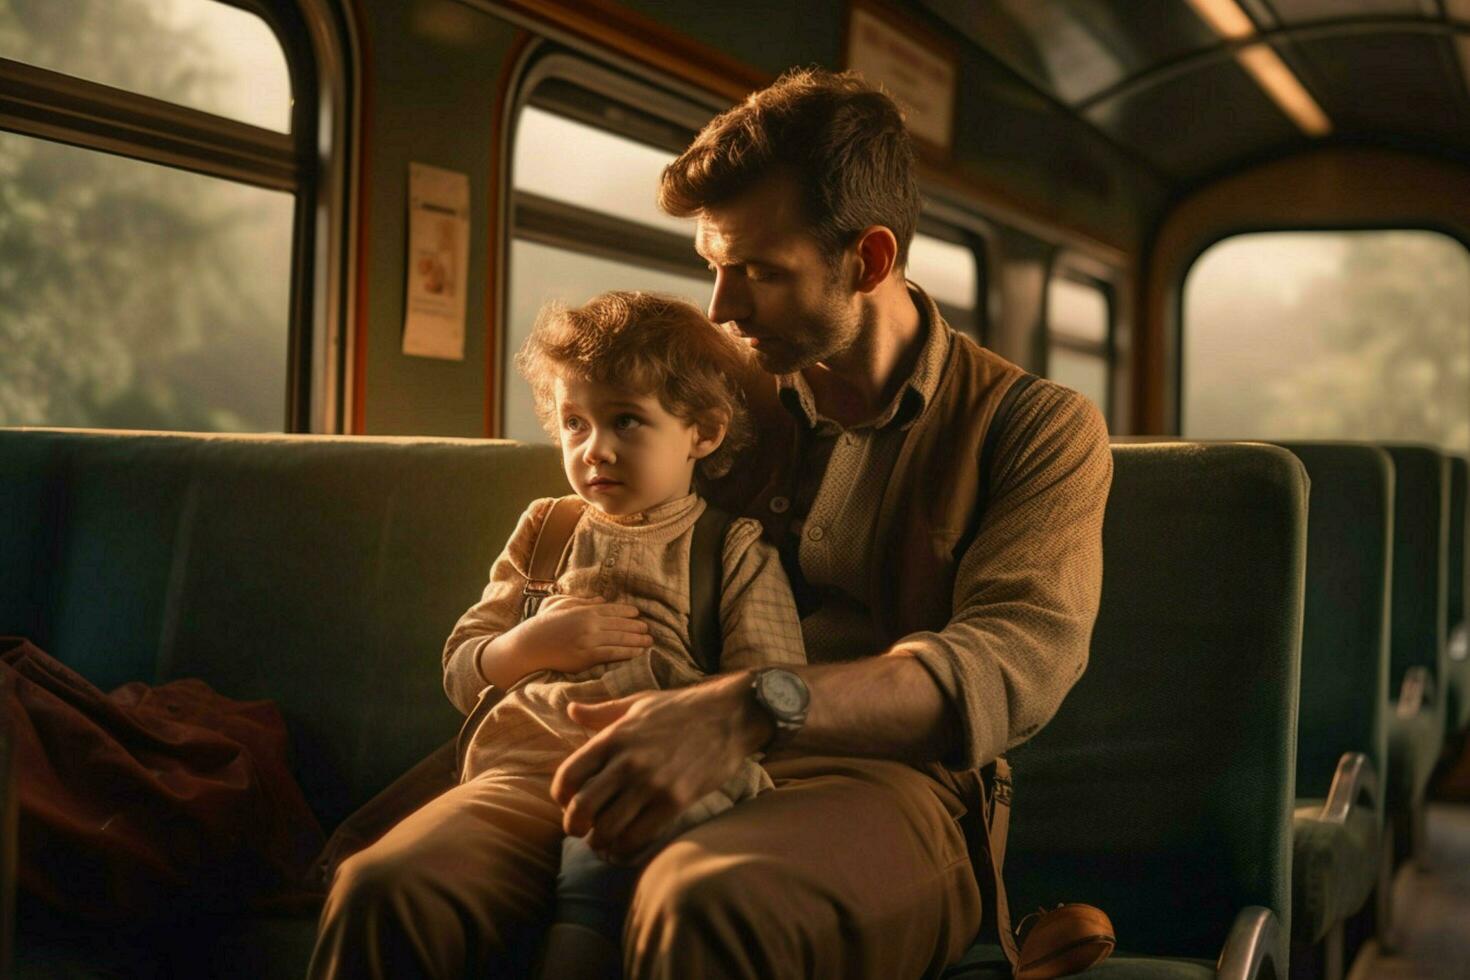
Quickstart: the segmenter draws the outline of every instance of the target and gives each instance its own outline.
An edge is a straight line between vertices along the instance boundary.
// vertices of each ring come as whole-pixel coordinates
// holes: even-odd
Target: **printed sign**
[[[880,85],[905,109],[907,125],[915,137],[946,153],[952,145],[957,68],[955,57],[916,31],[902,27],[895,16],[876,8],[853,3],[850,16],[847,51],[847,66],[858,71],[871,83]]]
[[[402,350],[404,354],[462,361],[464,350],[469,234],[469,184],[467,175],[410,162],[408,209],[407,289]]]

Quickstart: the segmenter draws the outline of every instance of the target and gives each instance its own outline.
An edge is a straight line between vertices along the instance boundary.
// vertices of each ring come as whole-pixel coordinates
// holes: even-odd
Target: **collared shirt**
[[[814,663],[853,659],[882,652],[885,644],[870,609],[869,574],[876,544],[871,533],[846,533],[850,530],[876,528],[882,497],[907,432],[935,394],[953,336],[945,324],[930,322],[928,304],[915,297],[921,320],[922,345],[912,373],[887,404],[872,420],[847,427],[819,413],[811,388],[800,373],[778,377],[779,399],[797,420],[800,431],[799,458],[788,492],[771,500],[770,507],[786,509],[788,521],[779,546],[797,600],[808,659]]]

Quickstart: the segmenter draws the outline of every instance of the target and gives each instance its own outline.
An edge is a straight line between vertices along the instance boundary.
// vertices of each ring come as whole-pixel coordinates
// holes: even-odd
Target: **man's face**
[[[696,249],[716,275],[708,315],[752,347],[761,366],[772,374],[792,373],[846,352],[860,333],[861,315],[853,290],[847,287],[849,259],[844,258],[834,267],[807,229],[795,178],[783,174],[769,177],[735,199],[704,210],[697,221]]]
[[[672,415],[653,394],[640,394],[578,378],[557,378],[553,386],[565,473],[575,493],[605,513],[615,515],[636,514],[689,494],[695,459],[702,455],[698,428]]]

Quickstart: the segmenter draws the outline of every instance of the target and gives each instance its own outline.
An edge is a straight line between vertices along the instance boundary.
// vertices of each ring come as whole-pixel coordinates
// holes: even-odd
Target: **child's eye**
[[[615,421],[615,425],[618,431],[629,431],[642,424],[641,420],[636,416],[629,414],[625,414],[617,417]]]
[[[569,416],[563,419],[563,428],[572,432],[580,431],[584,424],[580,418],[575,416]]]

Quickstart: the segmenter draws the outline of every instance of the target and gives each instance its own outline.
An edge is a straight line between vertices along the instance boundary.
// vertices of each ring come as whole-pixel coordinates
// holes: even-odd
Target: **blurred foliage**
[[[284,415],[292,208],[291,196],[15,134],[0,133],[0,349],[5,351],[0,377],[0,424],[235,430],[281,429]],[[44,64],[46,51],[62,48],[104,64],[105,78],[175,93],[179,101],[193,87],[224,84],[209,64],[207,48],[187,31],[165,27],[150,0],[0,0],[0,54],[32,52],[25,60]]]
[[[1421,441],[1462,453],[1470,448],[1470,253],[1456,240],[1433,232],[1391,231],[1316,234],[1329,248],[1298,288],[1284,290],[1227,276],[1209,283],[1212,272],[1203,257],[1187,286],[1186,343],[1203,349],[1187,354],[1185,432],[1192,437],[1314,438]],[[1289,278],[1294,272],[1284,266],[1276,276]],[[1250,243],[1238,240],[1226,244],[1241,247]]]

